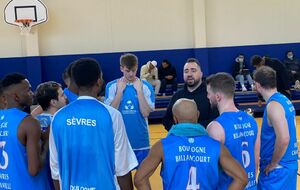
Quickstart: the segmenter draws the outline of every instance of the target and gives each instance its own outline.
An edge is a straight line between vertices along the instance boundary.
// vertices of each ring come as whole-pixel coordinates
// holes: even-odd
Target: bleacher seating
[[[242,91],[235,91],[234,101],[237,107],[241,110],[247,110],[245,109],[251,108],[254,112],[254,116],[261,116],[265,108],[265,102],[262,103],[262,107],[258,105],[258,97],[256,92],[254,91],[240,92]],[[155,120],[163,118],[164,115],[167,107],[171,98],[171,96],[157,96],[156,99],[155,107],[155,111],[150,114],[149,119],[150,120],[154,119]],[[292,101],[294,105],[296,111],[300,111],[300,90],[292,89],[291,92]]]

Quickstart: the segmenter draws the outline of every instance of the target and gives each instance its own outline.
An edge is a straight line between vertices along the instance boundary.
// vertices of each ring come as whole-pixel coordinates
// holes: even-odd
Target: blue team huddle
[[[120,56],[120,65],[121,77],[108,83],[105,90],[105,97],[99,97],[99,89],[103,87],[102,70],[96,59],[84,58],[76,60],[69,65],[63,76],[67,87],[63,90],[61,84],[51,81],[40,84],[33,94],[30,83],[26,76],[19,73],[11,73],[2,78],[0,92],[0,189],[20,189],[41,190],[56,189],[70,190],[123,189],[151,189],[149,178],[160,165],[163,189],[193,190],[204,189],[294,190],[297,188],[298,146],[296,135],[296,114],[293,104],[285,95],[277,91],[276,71],[264,64],[257,66],[253,79],[253,85],[258,94],[267,102],[262,120],[262,125],[260,129],[252,116],[237,108],[234,103],[235,82],[232,76],[226,73],[212,74],[203,82],[200,62],[192,57],[186,61],[183,70],[185,87],[174,94],[168,107],[164,122],[169,135],[158,141],[151,148],[149,135],[148,116],[155,108],[155,94],[151,84],[137,77],[138,59],[134,54],[127,53]],[[34,99],[38,106],[30,114],[24,110],[33,105]],[[135,169],[135,176],[131,175]]]

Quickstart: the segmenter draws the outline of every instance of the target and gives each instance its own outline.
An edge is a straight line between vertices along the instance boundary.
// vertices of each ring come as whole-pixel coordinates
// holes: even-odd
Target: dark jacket
[[[166,76],[171,75],[174,77],[172,78],[177,78],[177,75],[175,67],[173,67],[170,63],[167,68],[163,68],[162,65],[159,66],[158,71],[158,76],[159,80],[165,79]]]
[[[174,104],[178,99],[183,98],[192,99],[196,102],[198,110],[199,110],[200,114],[199,119],[198,117],[198,122],[206,128],[209,123],[216,118],[219,114],[216,108],[212,109],[208,98],[207,97],[206,84],[202,83],[197,89],[192,92],[187,91],[187,86],[186,86],[181,90],[175,93],[171,99],[169,104],[165,115],[163,119],[163,125],[168,132],[174,123],[173,119],[172,108]]]
[[[247,73],[246,71],[245,73],[245,69],[247,69],[249,68],[247,68],[245,63],[241,63],[243,64],[241,66],[239,62],[235,62],[234,65],[233,72],[233,76],[235,77],[240,74],[241,74],[245,75],[250,74],[249,69]],[[243,71],[244,69],[244,73]],[[243,72],[240,72],[241,71]]]
[[[285,95],[290,99],[290,94],[286,92],[289,90],[290,90],[289,81],[289,77],[287,71],[285,67],[278,59],[266,58],[265,61],[265,65],[270,67],[276,71],[276,75],[277,87],[278,92],[279,92]]]
[[[295,71],[299,72],[300,70],[300,63],[298,59],[296,58],[295,58],[291,60],[287,58],[284,60],[284,63],[286,67],[288,72]]]

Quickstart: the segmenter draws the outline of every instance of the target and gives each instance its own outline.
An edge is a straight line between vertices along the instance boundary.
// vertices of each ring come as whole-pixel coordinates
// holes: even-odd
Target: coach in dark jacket
[[[174,104],[178,99],[183,98],[191,99],[195,101],[198,109],[200,113],[198,121],[201,125],[205,127],[213,120],[219,115],[216,108],[212,108],[207,96],[206,84],[202,80],[202,73],[199,61],[194,58],[189,58],[184,66],[184,74],[185,87],[174,94],[169,104],[165,115],[163,119],[163,124],[166,130],[169,131],[174,123],[173,119],[172,108]]]

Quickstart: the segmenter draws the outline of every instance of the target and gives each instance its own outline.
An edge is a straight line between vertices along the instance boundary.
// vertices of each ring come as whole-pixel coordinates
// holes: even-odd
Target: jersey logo
[[[0,118],[0,120],[3,120],[5,117],[3,114]]]
[[[128,100],[126,103],[125,107],[124,105],[125,109],[126,110],[133,110],[134,108],[134,106],[131,100]]]
[[[189,138],[188,141],[190,144],[194,143],[194,138]]]
[[[124,106],[124,109],[122,110],[122,114],[136,114],[137,110],[136,112],[135,107],[132,101],[131,100],[127,100]]]

